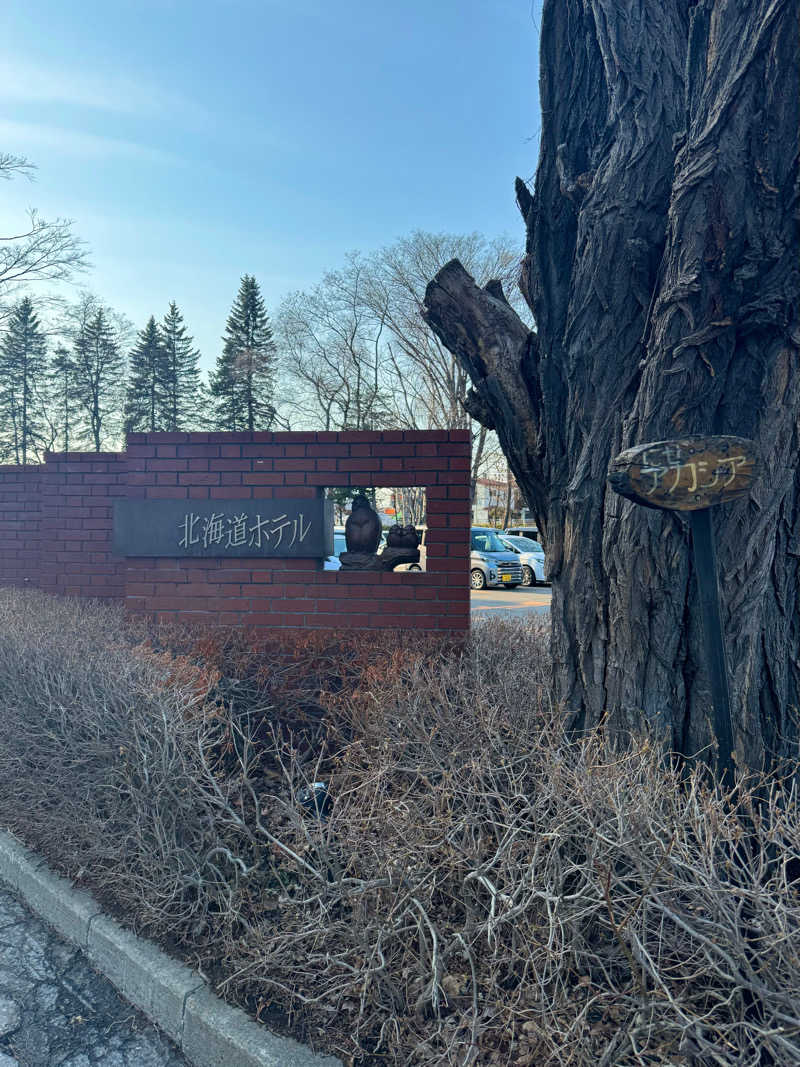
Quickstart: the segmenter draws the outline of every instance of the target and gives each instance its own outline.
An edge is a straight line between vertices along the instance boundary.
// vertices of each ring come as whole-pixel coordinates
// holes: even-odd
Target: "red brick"
[[[273,494],[276,499],[280,498],[299,499],[314,499],[319,495],[316,487],[306,485],[300,486],[296,485],[284,486],[273,488]]]
[[[452,471],[460,471],[469,472],[471,468],[470,456],[459,457],[455,456],[449,458],[449,469]]]
[[[177,446],[177,453],[179,457],[194,459],[207,459],[216,458],[220,455],[220,450],[219,446],[206,444],[189,444]],[[190,464],[190,469],[193,469]]]
[[[351,571],[341,571],[329,572],[334,576],[337,583],[344,586],[355,585],[368,585],[374,582],[375,576],[367,572]],[[349,591],[341,593],[343,595],[358,595]]]
[[[220,611],[244,611],[249,610],[251,605],[249,598],[241,597],[218,597],[209,603],[209,606]]]
[[[150,487],[146,489],[147,498],[152,499],[185,499],[187,496],[187,491],[185,487]]]
[[[293,614],[285,611],[273,613],[270,617],[270,626],[281,627],[302,627],[304,624],[304,616],[301,614]]]
[[[435,559],[435,570],[442,572],[460,572],[465,574],[466,581],[466,571],[464,559],[456,557],[441,557]]]
[[[242,477],[242,484],[247,485],[283,485],[283,474],[267,471],[255,471],[251,473],[244,473]]]
[[[398,458],[412,456],[415,454],[415,445],[412,443],[402,443],[402,433],[399,432],[399,438],[397,443],[385,443],[377,444],[372,447],[372,455],[379,457],[387,457]]]
[[[275,443],[308,444],[315,443],[317,439],[315,431],[281,431],[273,433],[273,439]]]
[[[350,477],[351,484],[358,484],[392,488],[416,486],[424,487],[427,481],[431,476],[429,472],[384,472],[369,474],[371,473],[354,472]]]
[[[253,438],[253,434],[246,431],[233,432],[225,431],[216,431],[208,434],[208,442],[214,444],[230,444],[235,443],[248,444],[252,442]]]
[[[382,433],[379,431],[340,431],[338,437],[340,443],[356,444],[365,443],[380,443],[382,439]]]
[[[176,480],[182,485],[203,486],[220,485],[220,476],[218,472],[198,471],[193,470],[176,476]]]
[[[268,570],[253,570],[251,574],[251,582],[261,585],[262,584],[271,584],[273,580],[272,572]]]
[[[252,494],[250,488],[241,486],[219,486],[209,488],[209,494],[212,499],[245,499],[250,498]]]
[[[307,446],[307,454],[310,458],[319,457],[325,458],[346,457],[350,455],[350,447],[347,445],[330,442],[322,444],[311,444]]]
[[[249,471],[253,468],[250,459],[240,459],[214,459],[210,460],[209,467],[210,471]]]
[[[188,468],[188,461],[184,459],[150,459],[147,464],[147,471],[186,471]]]
[[[246,559],[231,559],[219,558],[220,565],[217,580],[221,583],[227,584],[236,583],[238,584],[250,582],[251,569]],[[256,557],[254,561],[257,565],[261,565],[263,561],[260,557]]]
[[[152,445],[172,444],[187,443],[190,434],[182,432],[168,432],[159,431],[145,434],[145,442]]]
[[[252,611],[241,616],[241,623],[245,626],[274,626],[278,614],[274,614],[265,609],[261,609],[257,611]]]
[[[438,442],[443,442],[448,440],[448,431],[444,430],[426,431],[408,430],[404,432],[404,441],[417,443]]]
[[[381,463],[379,459],[373,458],[357,458],[355,459],[339,459],[337,465],[337,470],[345,472],[368,471],[379,471],[381,468]]]
[[[293,459],[284,458],[274,460],[274,469],[277,471],[306,471],[309,466],[308,460],[295,458]]]
[[[242,456],[255,459],[272,460],[284,457],[284,446],[280,445],[259,445],[255,444],[242,446]]]
[[[351,614],[349,612],[344,616],[338,613],[305,615],[303,625],[313,629],[321,628],[335,630],[368,628],[370,624],[370,617],[367,613]]]
[[[417,456],[410,457],[404,461],[406,471],[447,471],[451,469],[450,464],[455,461],[446,457],[430,456]]]

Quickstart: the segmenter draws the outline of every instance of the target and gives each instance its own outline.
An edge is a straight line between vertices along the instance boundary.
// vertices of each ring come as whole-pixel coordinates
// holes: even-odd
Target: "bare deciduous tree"
[[[490,241],[480,235],[431,234],[419,231],[369,256],[350,254],[343,269],[326,274],[321,284],[309,292],[292,294],[282,305],[277,321],[287,372],[284,381],[284,408],[302,422],[321,422],[327,429],[379,427],[473,429],[472,493],[480,473],[497,450],[496,438],[468,415],[463,405],[469,382],[467,373],[421,317],[427,279],[453,256],[459,256],[480,279],[502,278],[508,285],[518,272],[523,250],[504,237]],[[517,299],[519,314],[526,316],[524,301]]]
[[[0,236],[0,321],[10,313],[9,300],[22,284],[50,281],[63,281],[87,267],[88,261],[83,245],[73,231],[73,222],[67,219],[57,218],[49,222],[42,218],[35,209],[30,209],[25,222],[12,234]],[[35,167],[26,158],[0,152],[0,178],[10,179],[18,175],[32,178]]]
[[[380,316],[374,316],[366,298],[364,260],[357,254],[350,254],[343,269],[327,273],[320,284],[309,292],[295,292],[285,299],[279,310],[277,322],[289,390],[284,402],[301,421],[320,420],[326,430],[349,429],[374,429],[396,422],[396,413],[390,405],[389,363],[382,343],[383,323]]]
[[[471,429],[473,434],[471,483],[471,495],[474,500],[477,480],[496,448],[496,439],[482,425],[471,418],[463,405],[469,385],[468,373],[422,318],[426,285],[431,276],[452,258],[458,258],[482,285],[493,279],[500,279],[510,291],[513,279],[518,275],[522,249],[505,237],[488,240],[480,234],[437,234],[415,231],[410,236],[382,249],[371,258],[367,291],[372,313],[382,319],[393,369],[401,386],[405,407],[414,413],[414,425],[421,428]],[[514,301],[522,319],[530,318],[520,295]]]

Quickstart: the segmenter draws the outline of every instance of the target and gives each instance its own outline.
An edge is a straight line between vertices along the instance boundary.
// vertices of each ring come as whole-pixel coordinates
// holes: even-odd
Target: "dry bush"
[[[42,851],[65,872],[104,890],[139,923],[165,931],[182,931],[197,913],[202,922],[209,911],[226,913],[240,861],[226,854],[213,825],[214,807],[206,793],[214,788],[213,752],[225,726],[209,696],[218,679],[217,673],[180,656],[152,653],[140,632],[128,627],[119,608],[0,589],[0,703],[3,733],[0,743],[0,814],[5,823]]]
[[[800,828],[793,785],[773,784],[758,802],[753,789],[743,789],[735,812],[696,775],[684,780],[649,746],[609,756],[597,736],[567,744],[544,700],[544,648],[535,628],[491,621],[476,629],[469,660],[415,668],[383,682],[338,714],[355,739],[343,745],[331,774],[332,810],[326,821],[309,820],[276,795],[264,809],[304,863],[274,910],[241,939],[230,982],[281,997],[339,1032],[341,1049],[350,1043],[398,1063],[607,1065],[701,1063],[731,1065],[800,1062],[800,886],[790,884],[791,861],[800,861]],[[305,774],[287,753],[285,767],[294,792]]]
[[[216,979],[222,992],[265,1014],[279,1006],[305,1037],[359,1063],[501,1065],[732,1065],[800,1063],[800,882],[800,825],[792,779],[752,784],[727,804],[700,777],[665,768],[655,746],[608,754],[597,735],[567,742],[548,703],[548,647],[539,622],[484,621],[476,627],[465,649],[390,637],[264,642],[255,650],[243,638],[132,633],[115,610],[4,591],[0,593],[0,693],[4,726],[0,747],[0,817],[67,870],[86,866],[85,878],[126,910],[134,922],[178,946]],[[331,803],[321,813],[300,799],[302,788],[323,780]]]

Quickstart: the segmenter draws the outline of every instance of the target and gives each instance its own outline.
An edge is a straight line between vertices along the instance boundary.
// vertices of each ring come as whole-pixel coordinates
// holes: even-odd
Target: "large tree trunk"
[[[800,554],[800,371],[798,367],[798,53],[797,0],[544,0],[541,49],[542,142],[534,196],[519,179],[516,192],[528,233],[520,286],[536,318],[536,334],[522,324],[495,283],[479,290],[456,260],[448,264],[427,287],[425,318],[471,375],[470,412],[497,433],[509,462],[546,538],[553,593],[551,612],[557,694],[570,724],[578,730],[602,722],[613,739],[650,725],[675,750],[694,755],[710,743],[709,694],[687,525],[677,513],[643,509],[612,493],[605,479],[610,459],[629,445],[695,433],[744,435],[757,441],[768,472],[747,500],[714,509],[739,761],[752,766],[796,750],[800,681],[798,558]]]

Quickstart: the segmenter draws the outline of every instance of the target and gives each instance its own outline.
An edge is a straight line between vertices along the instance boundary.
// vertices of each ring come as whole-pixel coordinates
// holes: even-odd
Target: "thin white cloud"
[[[106,158],[111,155],[122,156],[155,162],[175,164],[179,157],[160,149],[123,139],[95,134],[46,124],[17,122],[0,118],[0,142],[7,151],[35,156],[37,150],[41,149],[84,158]]]
[[[204,115],[194,102],[151,83],[118,75],[98,75],[66,69],[58,70],[22,61],[4,59],[0,72],[0,98],[9,101],[33,103],[54,103],[112,113],[141,117],[162,117],[178,113],[184,119],[200,120]]]

